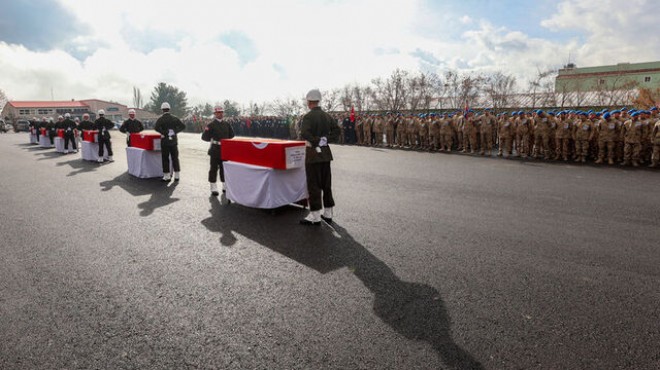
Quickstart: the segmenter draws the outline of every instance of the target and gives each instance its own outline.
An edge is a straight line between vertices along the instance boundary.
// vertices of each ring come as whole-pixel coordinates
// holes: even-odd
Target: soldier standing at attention
[[[593,137],[593,125],[592,121],[588,119],[587,113],[581,112],[575,126],[574,131],[575,149],[575,153],[576,157],[575,162],[580,162],[585,163],[589,153],[589,144]]]
[[[202,134],[202,140],[211,143],[208,153],[210,157],[210,168],[208,176],[211,193],[214,197],[219,195],[217,184],[216,184],[219,171],[222,187],[222,191],[226,192],[223,164],[221,158],[221,139],[230,139],[234,137],[234,132],[231,126],[223,119],[224,113],[224,109],[220,106],[216,106],[214,110],[215,119],[208,124]]]
[[[77,153],[77,144],[76,142],[77,126],[74,121],[70,117],[70,113],[65,113],[65,119],[62,123],[62,129],[64,129],[64,152],[65,154],[70,152],[68,148],[70,141],[73,148],[71,152]]]
[[[355,142],[358,146],[363,144],[363,128],[364,120],[362,116],[358,116],[356,119],[355,130]]]
[[[503,113],[499,122],[498,129],[499,143],[498,152],[498,156],[502,157],[503,153],[507,153],[507,158],[511,157],[513,149],[513,138],[515,134],[514,130],[513,117],[509,117],[504,113]]]
[[[119,131],[123,133],[127,133],[127,146],[130,147],[130,133],[136,133],[140,132],[144,130],[143,124],[139,120],[135,119],[136,112],[133,108],[128,111],[129,119],[123,122],[123,123],[119,129]]]
[[[107,150],[108,158],[108,162],[113,162],[113,154],[111,142],[111,138],[109,130],[115,126],[111,121],[104,117],[105,113],[101,108],[98,112],[99,119],[98,117],[94,123],[98,132],[98,140],[99,150],[98,155],[99,157],[98,162],[103,164],[104,158],[104,145]]]
[[[319,104],[321,100],[321,94],[317,88],[308,92],[306,96],[307,104],[310,111],[304,116],[301,129],[301,136],[306,142],[306,172],[310,211],[309,215],[299,222],[303,225],[310,225],[319,226],[322,220],[332,224],[333,210],[335,203],[332,195],[331,182],[331,170],[330,163],[333,158],[328,144],[337,140],[340,130],[335,120],[322,110]],[[325,209],[322,216],[321,209]]]
[[[363,144],[369,146],[372,144],[372,127],[373,117],[368,117],[364,120],[363,125]]]
[[[653,149],[651,162],[652,163],[648,166],[652,168],[657,167],[660,162],[660,120],[657,120],[654,124],[651,133],[650,138],[653,145]]]
[[[170,171],[170,155],[174,172],[174,181],[179,181],[180,177],[180,165],[178,155],[178,145],[177,134],[185,129],[185,125],[181,122],[179,118],[170,114],[170,106],[168,102],[163,102],[161,106],[163,113],[157,120],[154,129],[161,134],[161,150],[163,170],[164,176],[162,180],[168,183],[172,178]]]
[[[640,121],[640,112],[635,112],[630,115],[630,119],[625,122],[623,128],[623,134],[625,142],[624,151],[624,158],[623,165],[629,165],[632,163],[633,167],[638,167],[639,163],[641,147],[641,142],[643,129],[642,124]]]
[[[495,117],[491,114],[490,109],[486,109],[484,113],[481,117],[480,134],[481,132],[481,148],[480,155],[486,155],[491,156],[493,148],[493,133],[496,129],[496,122]]]
[[[606,112],[598,123],[597,125],[598,137],[598,160],[594,163],[599,164],[604,162],[605,156],[607,151],[608,162],[610,165],[614,164],[614,159],[615,139],[619,134],[617,125],[615,121],[611,116],[612,113]]]

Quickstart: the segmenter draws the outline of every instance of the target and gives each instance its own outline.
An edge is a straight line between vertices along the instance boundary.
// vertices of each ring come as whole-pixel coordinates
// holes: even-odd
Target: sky
[[[368,84],[373,78],[386,77],[396,69],[442,73],[449,69],[461,72],[486,74],[501,71],[515,76],[521,89],[540,70],[563,67],[569,60],[581,67],[655,61],[660,61],[660,3],[656,0],[380,0],[248,0],[240,1],[206,0],[9,0],[3,3],[0,15],[0,87],[11,100],[62,100],[95,98],[133,105],[133,87],[139,88],[146,102],[158,82],[164,82],[185,91],[190,105],[231,100],[244,104],[302,97],[311,88],[330,89],[352,84]]]

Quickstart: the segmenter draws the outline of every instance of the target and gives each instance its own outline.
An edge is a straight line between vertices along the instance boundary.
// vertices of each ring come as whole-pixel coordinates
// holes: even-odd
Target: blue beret
[[[603,116],[604,119],[609,119],[611,116],[612,115],[608,112],[606,112]]]
[[[637,112],[635,112],[631,114],[631,117],[636,117],[641,113]]]

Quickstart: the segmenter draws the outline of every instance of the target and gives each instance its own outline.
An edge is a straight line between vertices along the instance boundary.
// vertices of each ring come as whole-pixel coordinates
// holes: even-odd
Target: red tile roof
[[[10,101],[9,104],[16,108],[88,108],[88,105],[80,101]]]

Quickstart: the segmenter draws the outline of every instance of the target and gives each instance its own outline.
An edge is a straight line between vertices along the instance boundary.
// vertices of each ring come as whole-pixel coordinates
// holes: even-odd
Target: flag
[[[350,119],[351,122],[355,122],[355,113],[353,105],[351,108]]]

